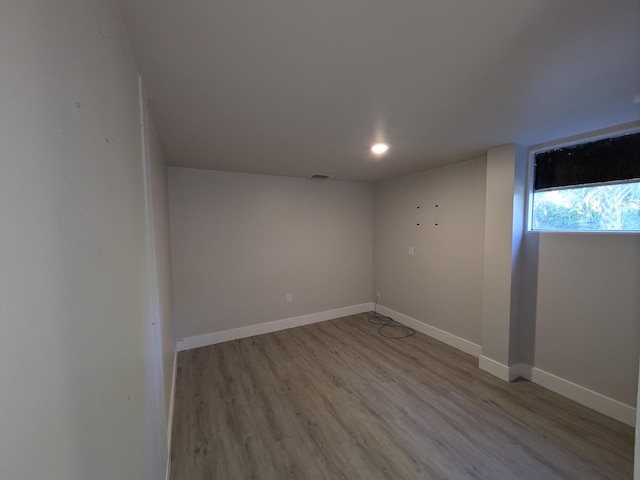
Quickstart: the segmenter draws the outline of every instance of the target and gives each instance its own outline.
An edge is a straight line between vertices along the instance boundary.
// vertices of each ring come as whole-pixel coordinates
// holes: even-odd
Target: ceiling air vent
[[[319,180],[325,180],[330,178],[331,176],[332,175],[320,174],[314,174],[309,177],[309,178]]]

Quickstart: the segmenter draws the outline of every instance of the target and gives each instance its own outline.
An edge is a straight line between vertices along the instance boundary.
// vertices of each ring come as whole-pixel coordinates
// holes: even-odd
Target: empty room
[[[640,2],[582,0],[266,1],[194,0],[4,0],[0,6],[0,143],[2,150],[0,181],[0,476],[3,480],[245,480],[640,479],[640,442],[636,441],[640,348]]]

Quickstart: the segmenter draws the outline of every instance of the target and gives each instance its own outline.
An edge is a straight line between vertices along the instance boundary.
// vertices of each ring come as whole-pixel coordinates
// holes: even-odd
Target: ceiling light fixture
[[[372,152],[376,154],[382,154],[386,152],[389,148],[390,147],[386,144],[382,143],[377,143],[371,147]]]

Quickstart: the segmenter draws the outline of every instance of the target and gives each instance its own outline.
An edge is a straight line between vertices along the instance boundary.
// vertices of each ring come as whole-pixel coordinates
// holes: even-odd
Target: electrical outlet
[[[378,303],[381,299],[381,294],[382,293],[378,292],[376,294],[376,300]]]
[[[414,247],[408,247],[408,255],[412,256],[413,254],[414,256]]]
[[[287,303],[291,303],[292,301],[292,295],[291,293],[287,293],[286,296],[286,301]]]

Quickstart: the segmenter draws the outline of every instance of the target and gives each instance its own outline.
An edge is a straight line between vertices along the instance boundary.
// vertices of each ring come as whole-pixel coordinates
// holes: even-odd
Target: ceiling
[[[150,107],[168,164],[194,168],[306,177],[312,174],[329,174],[340,180],[374,182],[475,158],[494,146],[515,142],[527,146],[640,119],[640,4],[639,0],[300,0],[119,0],[125,24],[149,97]],[[379,141],[390,143],[389,153],[378,157],[369,152],[370,144]]]

